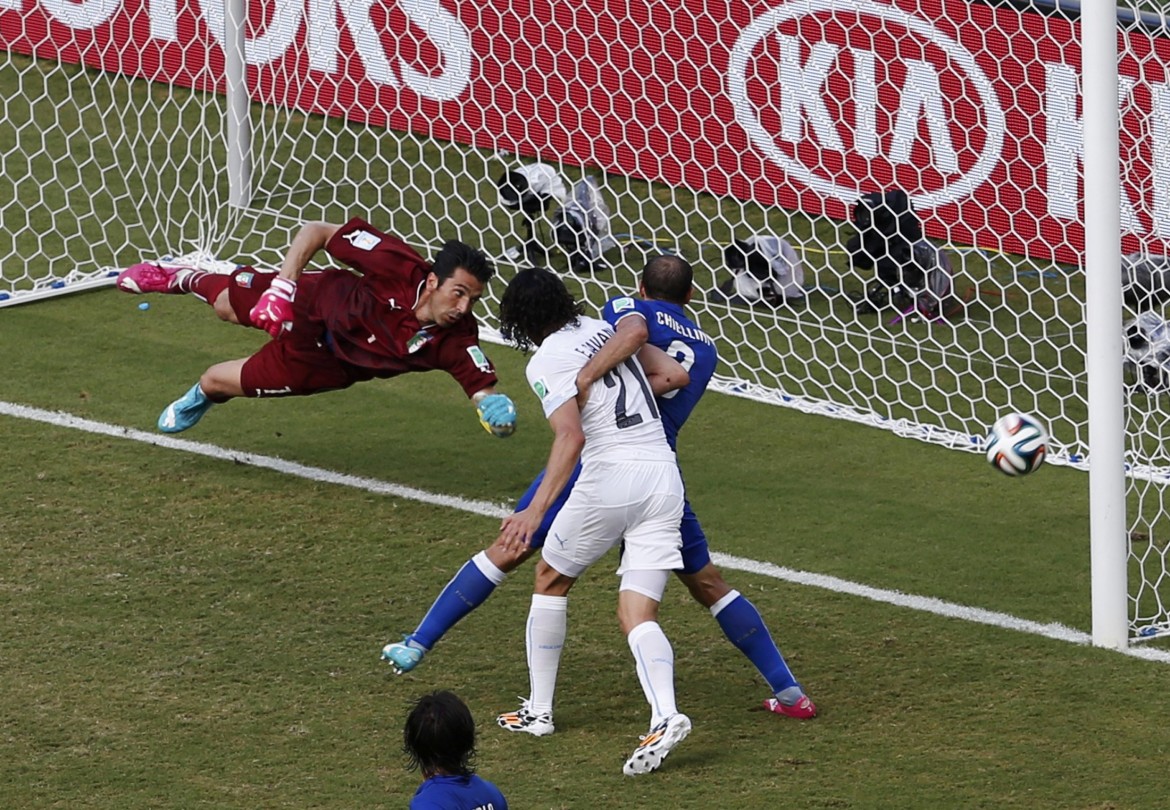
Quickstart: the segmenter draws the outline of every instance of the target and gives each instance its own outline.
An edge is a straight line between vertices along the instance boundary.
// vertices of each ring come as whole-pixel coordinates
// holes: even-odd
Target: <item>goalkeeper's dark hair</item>
[[[510,281],[501,298],[499,309],[500,331],[504,338],[514,343],[522,351],[526,352],[549,335],[568,324],[575,323],[584,312],[583,304],[575,300],[559,277],[544,268],[527,268],[522,270]]]
[[[693,286],[693,269],[687,261],[676,255],[662,254],[649,260],[643,271],[642,282],[647,297],[677,304],[685,304]]]
[[[462,268],[486,286],[495,273],[494,265],[484,252],[458,240],[449,240],[442,247],[432,263],[431,270],[437,277],[441,286],[457,269]]]
[[[437,774],[463,776],[474,774],[475,738],[475,724],[469,709],[458,696],[449,691],[437,691],[418,698],[414,703],[405,723],[403,748],[409,770],[419,769],[426,778]]]

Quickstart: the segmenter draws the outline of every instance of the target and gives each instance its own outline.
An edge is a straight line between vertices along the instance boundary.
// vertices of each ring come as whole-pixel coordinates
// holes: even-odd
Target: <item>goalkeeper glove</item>
[[[253,325],[266,331],[274,338],[278,338],[284,332],[292,330],[293,302],[296,290],[296,282],[279,276],[272,281],[270,286],[260,297],[258,302],[248,314]]]
[[[514,404],[509,397],[503,394],[496,393],[485,396],[478,402],[477,411],[480,423],[489,433],[501,438],[509,436],[515,431],[517,414]]]

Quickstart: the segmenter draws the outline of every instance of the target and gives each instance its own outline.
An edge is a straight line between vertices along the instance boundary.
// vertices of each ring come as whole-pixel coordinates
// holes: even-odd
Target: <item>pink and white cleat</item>
[[[807,696],[803,696],[795,703],[790,705],[782,703],[774,697],[763,700],[763,709],[781,715],[801,719],[810,719],[816,716],[817,712],[815,705]]]
[[[180,294],[185,292],[180,286],[180,281],[192,272],[193,268],[178,265],[168,266],[154,262],[142,262],[123,270],[116,279],[116,286],[122,291],[134,294],[154,293]]]

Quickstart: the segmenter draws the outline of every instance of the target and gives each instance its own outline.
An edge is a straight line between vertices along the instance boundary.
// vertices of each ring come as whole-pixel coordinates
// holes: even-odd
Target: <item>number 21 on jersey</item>
[[[655,420],[660,417],[648,382],[639,365],[632,359],[627,359],[620,365],[603,375],[602,380],[607,389],[618,389],[614,409],[616,427],[622,429],[642,424],[647,417]],[[693,352],[691,358],[693,364]]]

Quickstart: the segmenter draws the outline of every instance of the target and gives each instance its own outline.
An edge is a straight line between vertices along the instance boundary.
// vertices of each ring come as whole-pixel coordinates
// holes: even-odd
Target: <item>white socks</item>
[[[669,641],[657,623],[650,621],[637,625],[626,637],[634,657],[640,682],[652,710],[651,728],[677,712],[675,697],[673,651]]]
[[[552,709],[560,657],[567,631],[567,597],[547,596],[534,594],[526,626],[526,642],[530,681],[529,711],[537,714],[551,713]]]

